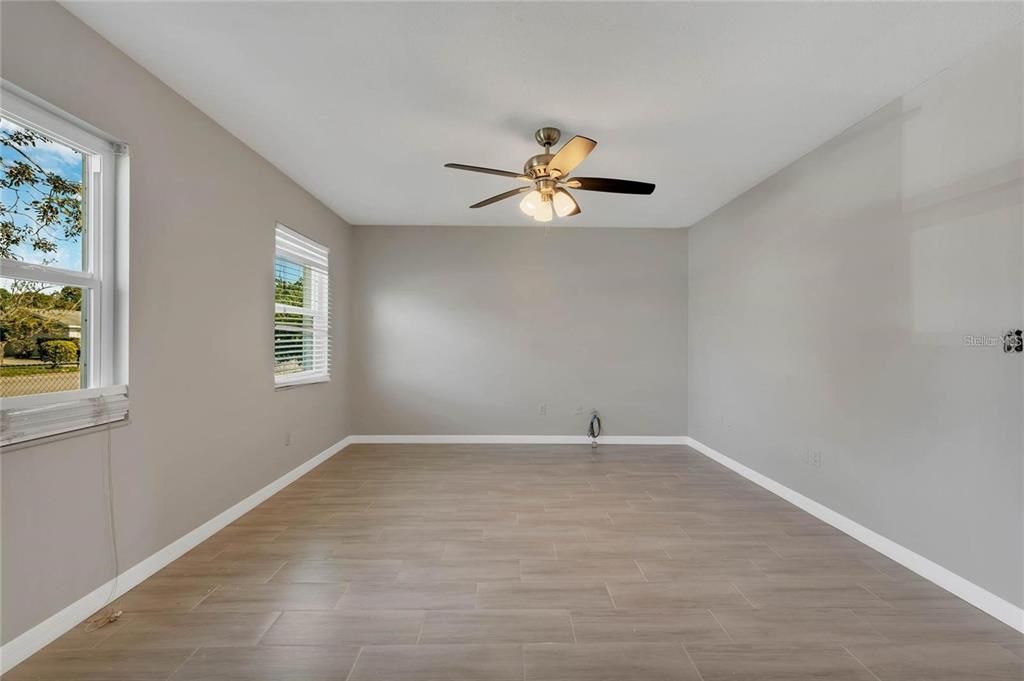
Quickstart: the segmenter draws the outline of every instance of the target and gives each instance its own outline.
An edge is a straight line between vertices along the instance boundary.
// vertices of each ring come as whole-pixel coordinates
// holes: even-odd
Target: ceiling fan
[[[473,204],[469,208],[480,208],[525,193],[519,208],[527,215],[540,222],[548,222],[555,216],[567,217],[581,213],[581,208],[567,189],[627,194],[651,195],[656,187],[650,183],[618,179],[587,177],[570,177],[570,173],[589,155],[597,144],[594,140],[581,136],[574,136],[553,155],[549,149],[559,141],[561,134],[559,129],[552,127],[543,127],[535,132],[535,140],[544,148],[544,152],[531,157],[525,162],[522,173],[448,162],[444,167],[514,178],[530,184],[501,193]]]

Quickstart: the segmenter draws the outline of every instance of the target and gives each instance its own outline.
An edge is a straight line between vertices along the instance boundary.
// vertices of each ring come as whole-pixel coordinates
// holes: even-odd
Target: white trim
[[[549,444],[553,445],[570,444],[590,444],[592,440],[588,436],[566,435],[352,435],[352,444]],[[684,445],[689,443],[689,438],[682,436],[601,436],[597,438],[598,444],[617,445]]]
[[[276,226],[275,235],[276,250],[301,265],[306,265],[326,271],[329,265],[329,248],[278,222]]]
[[[351,444],[353,438],[347,437],[330,447],[201,525],[96,589],[0,647],[0,674],[6,673],[33,654],[79,624],[85,619],[106,605],[115,586],[114,598],[119,597],[276,493]]]
[[[7,80],[0,80],[0,107],[8,117],[21,126],[37,130],[53,141],[66,145],[85,155],[97,155],[115,152],[114,142],[109,136],[96,133],[93,126],[79,124],[74,117],[51,105],[42,106],[29,100],[19,88],[13,87]]]
[[[89,271],[75,271],[51,266],[12,260],[2,259],[0,264],[4,278],[23,279],[38,282],[71,286],[89,289],[99,288],[101,284],[100,279]]]
[[[1024,609],[1012,603],[917,553],[760,473],[692,438],[686,438],[688,445],[700,453],[728,468],[898,563],[1018,631],[1024,632]]]

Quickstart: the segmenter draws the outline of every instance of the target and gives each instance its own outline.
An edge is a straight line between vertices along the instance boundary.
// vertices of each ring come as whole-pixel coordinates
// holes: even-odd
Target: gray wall
[[[945,72],[751,190],[690,230],[689,406],[691,436],[929,558],[1014,603],[1022,606],[1022,440],[1024,361],[995,349],[964,346],[964,334],[995,335],[1024,323],[1022,209],[1021,44],[1016,34]],[[821,469],[802,462],[808,448],[824,453]]]
[[[2,7],[2,77],[132,145],[130,365],[131,424],[109,432],[122,571],[348,435],[344,333],[334,333],[335,364],[331,383],[275,392],[272,377],[272,320],[274,224],[278,220],[331,247],[335,329],[346,328],[349,227],[286,177],[56,4],[3,3]],[[22,448],[8,448],[2,454],[2,640],[6,642],[114,576],[106,510],[105,473],[108,433],[98,432]],[[284,447],[284,433],[292,431],[291,447]]]
[[[353,236],[352,379],[353,429],[360,434],[539,434],[584,435],[591,407],[600,409],[607,435],[686,435],[686,360],[678,349],[686,345],[686,230],[426,227],[356,227]],[[547,403],[547,416],[540,416],[539,404]],[[581,405],[587,415],[576,415]]]

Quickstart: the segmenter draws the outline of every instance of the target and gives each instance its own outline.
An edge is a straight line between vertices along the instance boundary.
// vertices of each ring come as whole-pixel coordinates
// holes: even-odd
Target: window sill
[[[318,374],[316,375],[299,376],[284,378],[279,378],[275,377],[275,390],[284,390],[304,385],[329,382],[330,378],[330,374]]]
[[[127,418],[129,404],[126,385],[5,398],[0,407],[0,446],[7,446],[121,421]]]

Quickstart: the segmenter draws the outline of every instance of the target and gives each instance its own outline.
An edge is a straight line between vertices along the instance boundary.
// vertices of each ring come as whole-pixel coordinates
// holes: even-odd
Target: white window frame
[[[278,303],[274,298],[274,330],[282,329],[304,331],[300,327],[290,328],[276,323],[276,314],[298,314],[312,318],[313,347],[314,355],[322,353],[324,358],[322,365],[310,370],[285,374],[274,374],[275,388],[280,389],[300,385],[330,381],[330,353],[331,345],[329,248],[293,230],[281,223],[276,223],[275,231],[274,267],[279,258],[311,269],[310,287],[304,287],[309,301],[301,307]],[[274,347],[276,369],[276,340]]]
[[[0,110],[4,118],[82,153],[86,168],[84,205],[87,216],[82,245],[86,253],[81,271],[0,258],[0,277],[79,287],[83,290],[83,315],[82,334],[85,338],[82,373],[87,387],[78,390],[0,398],[0,425],[4,426],[0,444],[6,445],[120,420],[127,417],[127,254],[127,181],[128,165],[127,146],[116,142],[81,122],[4,81],[0,86]]]

